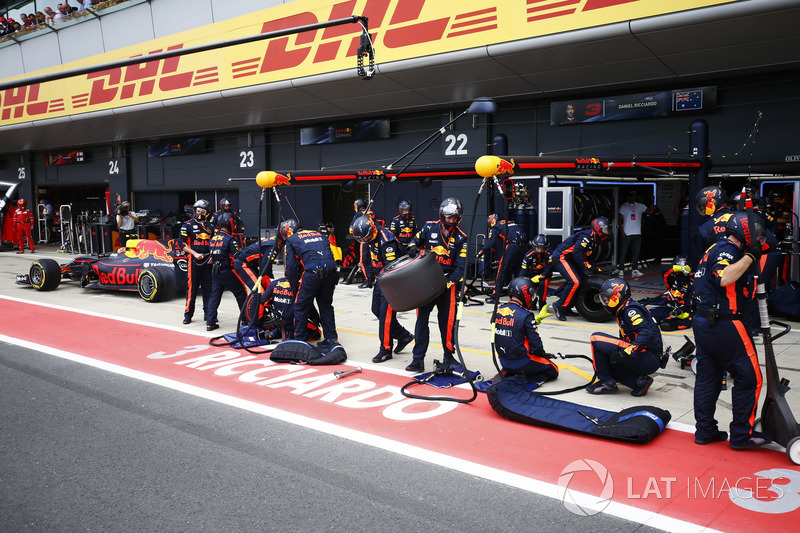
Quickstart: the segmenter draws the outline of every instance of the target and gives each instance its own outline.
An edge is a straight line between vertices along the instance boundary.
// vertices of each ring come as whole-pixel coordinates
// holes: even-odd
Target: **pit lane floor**
[[[9,280],[0,284],[0,294],[69,307],[76,307],[98,313],[168,325],[178,331],[192,331],[206,337],[204,325],[197,321],[187,326],[181,325],[182,301],[177,299],[159,304],[147,304],[134,293],[110,293],[84,290],[69,282],[53,292],[44,293],[13,285],[13,275],[26,271],[32,257],[46,256],[65,262],[69,257],[41,247],[37,254],[13,255],[0,254],[0,279]],[[377,322],[369,311],[369,290],[359,289],[354,285],[339,285],[336,294],[337,325],[342,343],[348,351],[349,363],[369,367],[371,358],[377,351]],[[672,427],[688,431],[692,422],[691,403],[693,376],[689,369],[681,369],[672,360],[669,366],[655,376],[656,380],[646,399],[648,403],[670,410],[674,416]],[[461,349],[469,368],[481,371],[488,379],[494,374],[489,345],[489,305],[465,308],[460,331]],[[547,350],[553,352],[589,354],[588,337],[594,331],[606,331],[613,334],[616,330],[614,323],[590,324],[576,316],[565,323],[551,319],[545,320],[540,329]],[[643,404],[622,390],[617,394],[597,398],[580,391],[560,398],[610,410]],[[776,342],[775,349],[782,375],[795,382],[798,335],[796,330]],[[561,378],[548,388],[563,388],[583,382],[591,375],[591,364],[579,359],[570,359],[562,367]],[[233,297],[226,297],[221,307],[220,319],[221,329],[214,333],[233,331],[236,317]],[[635,297],[651,296],[659,287],[651,283],[652,276],[632,281]],[[407,376],[403,369],[410,359],[410,348],[379,368],[392,371]],[[721,395],[718,414],[722,428],[729,422],[730,391]],[[665,343],[676,348],[683,344],[683,335],[679,334],[665,334]],[[400,321],[409,329],[413,329],[414,313],[400,314]],[[438,345],[432,345],[426,362],[429,369],[432,359],[442,356]],[[795,411],[799,413],[796,399],[790,392],[789,399]],[[43,325],[43,339],[47,336],[46,325]]]

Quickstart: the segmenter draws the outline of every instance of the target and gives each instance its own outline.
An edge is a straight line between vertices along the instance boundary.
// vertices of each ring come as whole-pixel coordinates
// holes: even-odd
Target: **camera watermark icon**
[[[591,516],[601,512],[609,505],[614,492],[614,483],[611,475],[607,468],[598,462],[590,459],[581,459],[572,462],[563,469],[558,480],[558,498],[568,511],[580,516]],[[602,488],[599,497],[570,488],[570,484],[577,476],[583,478],[587,476],[595,478]]]

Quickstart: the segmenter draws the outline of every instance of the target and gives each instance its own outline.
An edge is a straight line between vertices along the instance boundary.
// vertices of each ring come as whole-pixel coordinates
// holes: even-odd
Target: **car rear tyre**
[[[48,291],[56,289],[59,286],[61,278],[61,272],[59,264],[55,260],[49,259],[41,259],[34,262],[31,266],[29,272],[29,277],[31,285],[36,289],[42,291]]]
[[[600,302],[596,301],[595,298],[600,292],[601,287],[605,280],[601,278],[590,277],[586,279],[577,296],[575,305],[576,309],[581,316],[590,322],[601,323],[609,321],[613,318],[605,309]]]
[[[153,302],[158,302],[166,300],[170,298],[175,294],[176,288],[176,282],[174,273],[170,270],[163,268],[155,268],[151,269],[145,269],[140,273],[137,284],[139,294],[144,301]]]

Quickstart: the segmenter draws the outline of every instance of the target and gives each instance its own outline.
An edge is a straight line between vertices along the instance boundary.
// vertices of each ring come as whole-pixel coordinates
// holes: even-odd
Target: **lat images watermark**
[[[616,494],[619,503],[632,503],[643,500],[679,499],[690,500],[705,500],[724,499],[750,511],[771,514],[790,513],[800,508],[800,471],[778,468],[756,472],[752,475],[731,479],[723,476],[706,478],[690,477],[683,479],[676,477],[626,476],[624,484],[615,485],[612,475],[604,465],[591,459],[579,459],[566,466],[559,476],[556,495],[568,511],[581,516],[591,516],[605,510]]]

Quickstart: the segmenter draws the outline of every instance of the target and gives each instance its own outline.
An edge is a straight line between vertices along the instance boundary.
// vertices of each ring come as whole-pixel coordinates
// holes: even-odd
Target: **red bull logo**
[[[172,258],[169,247],[156,240],[147,240],[144,239],[136,241],[135,247],[126,251],[126,256],[143,260],[151,258],[165,262],[172,263]]]
[[[514,311],[508,307],[501,307],[497,310],[496,314],[500,316],[512,316],[514,313]]]
[[[717,209],[715,194],[715,190],[710,190],[705,193],[706,201],[705,214],[710,215],[715,213]]]
[[[507,174],[514,175],[514,169],[515,163],[512,158],[510,162],[500,158],[497,164],[497,175],[503,174]]]
[[[279,174],[276,173],[274,181],[274,186],[286,185],[286,186],[290,185],[291,179],[290,181],[290,177]]]
[[[277,283],[276,285],[277,287],[287,289],[285,288],[290,288],[290,284],[288,280],[286,281],[282,281]]]
[[[599,159],[594,157],[580,157],[575,160],[576,169],[581,170],[593,170],[602,169],[603,165]]]

